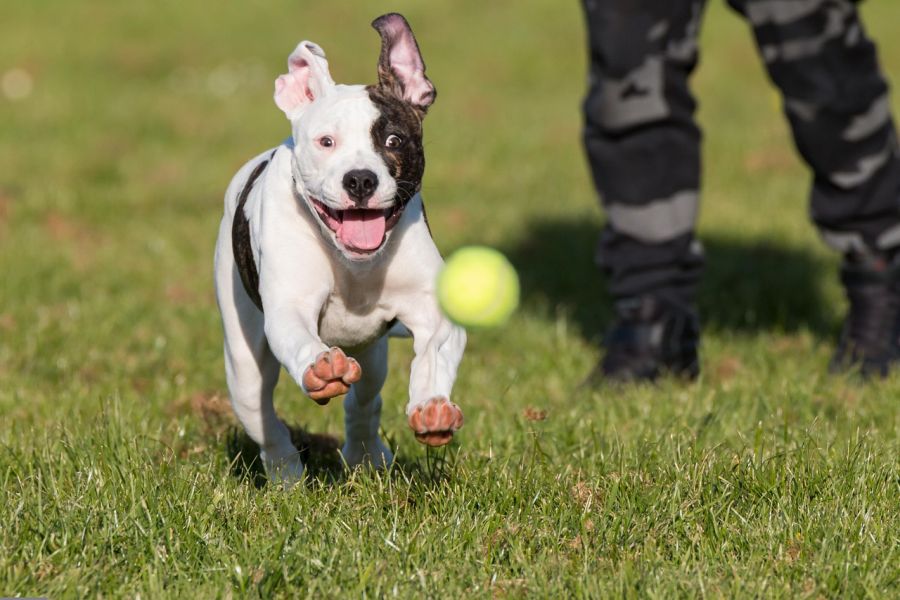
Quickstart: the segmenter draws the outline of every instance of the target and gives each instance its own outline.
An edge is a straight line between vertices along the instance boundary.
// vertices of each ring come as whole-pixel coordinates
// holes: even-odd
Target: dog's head
[[[408,202],[419,191],[424,170],[422,121],[436,94],[434,87],[425,75],[425,67],[414,36],[404,17],[394,12],[378,18],[372,24],[381,36],[382,44],[378,67],[378,84],[373,86],[336,85],[330,75],[324,52],[317,44],[302,41],[288,59],[289,72],[275,81],[275,102],[292,122],[295,186],[326,237],[349,260],[362,261],[375,256],[384,247]]]

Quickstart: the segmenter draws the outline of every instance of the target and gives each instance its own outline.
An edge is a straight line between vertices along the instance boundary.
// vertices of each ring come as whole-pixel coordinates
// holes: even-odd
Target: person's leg
[[[702,248],[694,236],[700,184],[700,130],[693,119],[695,104],[687,83],[697,61],[697,35],[705,0],[583,0],[589,39],[590,63],[590,87],[584,103],[585,126],[584,142],[595,185],[603,201],[607,222],[598,244],[597,261],[606,273],[619,316],[607,339],[607,354],[597,373],[605,378],[651,379],[664,369],[696,376],[699,329],[693,300],[703,264]]]
[[[900,247],[900,152],[889,106],[888,87],[880,71],[874,43],[865,35],[854,1],[846,0],[808,0],[791,2],[764,0],[729,0],[732,5],[747,18],[753,29],[759,50],[770,75],[783,94],[785,110],[799,152],[812,169],[811,215],[825,242],[846,256],[842,277],[851,306],[834,367],[859,362],[864,371],[884,373],[900,357],[897,330],[900,301],[900,263],[894,264]]]

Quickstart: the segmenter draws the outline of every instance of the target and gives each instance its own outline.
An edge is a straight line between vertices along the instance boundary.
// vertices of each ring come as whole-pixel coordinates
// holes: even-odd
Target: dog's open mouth
[[[356,209],[336,210],[311,197],[310,199],[320,219],[335,235],[340,243],[351,251],[362,254],[372,253],[378,250],[385,241],[387,232],[398,222],[403,206],[398,202],[388,209]]]

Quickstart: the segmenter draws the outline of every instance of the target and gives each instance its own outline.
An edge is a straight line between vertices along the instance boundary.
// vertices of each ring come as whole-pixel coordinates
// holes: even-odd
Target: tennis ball
[[[439,305],[448,317],[457,324],[468,327],[495,327],[504,324],[518,306],[520,289],[517,273],[508,260],[499,252],[491,248],[482,246],[468,246],[455,251],[447,260],[446,264],[438,276],[437,293]]]

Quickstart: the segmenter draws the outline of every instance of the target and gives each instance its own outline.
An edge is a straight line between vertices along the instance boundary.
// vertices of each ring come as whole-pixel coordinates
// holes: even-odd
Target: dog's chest
[[[337,294],[332,294],[324,306],[319,319],[319,336],[326,345],[351,348],[365,346],[382,336],[386,331],[389,323],[396,316],[389,308],[376,300],[371,300],[356,298],[344,298]]]

